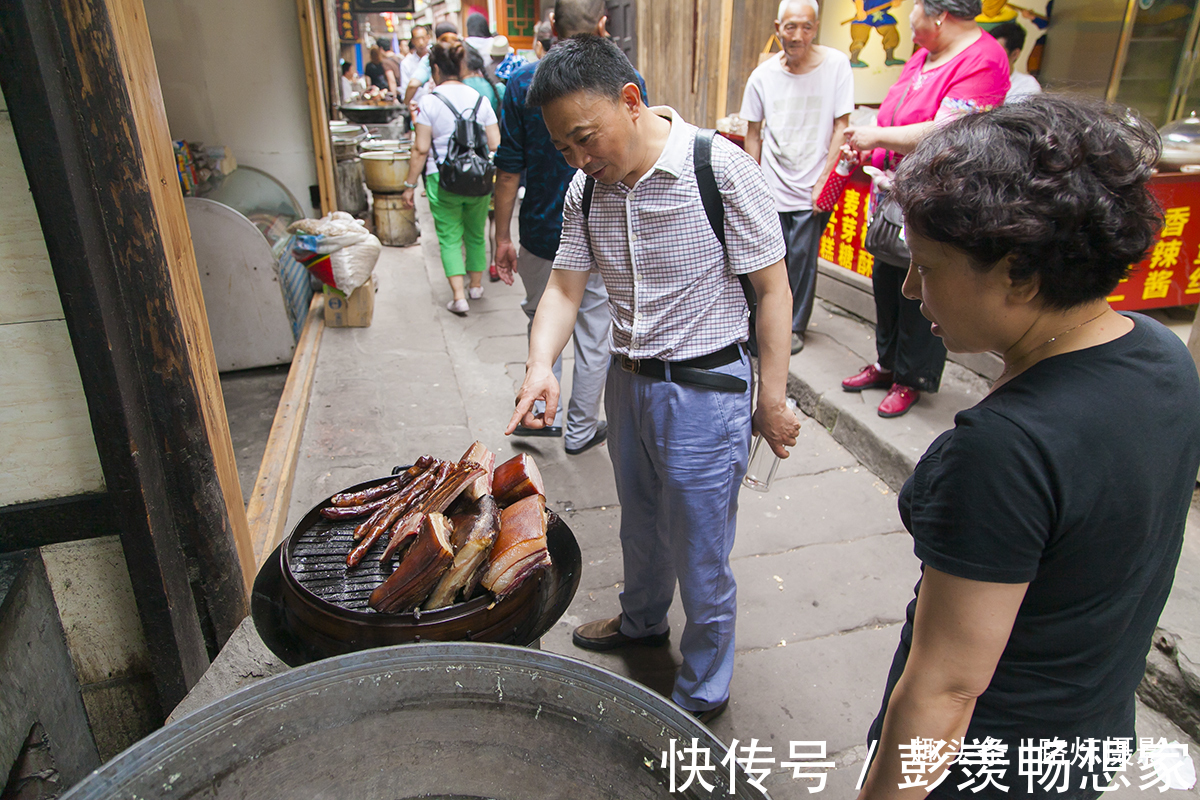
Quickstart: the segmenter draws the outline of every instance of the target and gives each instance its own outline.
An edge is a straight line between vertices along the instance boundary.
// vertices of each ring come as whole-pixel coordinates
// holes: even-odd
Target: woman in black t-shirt
[[[1189,353],[1176,336],[1145,316],[1116,313],[1106,299],[1153,242],[1161,214],[1146,185],[1160,147],[1155,130],[1126,111],[1052,95],[1042,95],[950,123],[928,138],[902,164],[895,184],[913,257],[904,286],[951,352],[999,352],[1005,367],[989,395],[932,444],[900,494],[900,511],[923,569],[869,739],[877,749],[860,797],[1096,797],[1114,780],[1141,781],[1140,769],[1125,758],[1134,749],[1134,697],[1155,626],[1170,591],[1200,457],[1200,381]],[[922,757],[911,751],[915,738],[940,743]]]

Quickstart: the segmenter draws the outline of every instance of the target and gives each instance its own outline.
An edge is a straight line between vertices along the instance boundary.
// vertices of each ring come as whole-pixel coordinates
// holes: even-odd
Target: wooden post
[[[171,286],[188,355],[201,396],[200,409],[211,449],[247,596],[257,573],[237,468],[188,221],[181,191],[177,191],[177,170],[142,0],[105,0],[118,36],[118,55],[127,81],[149,189],[164,246]],[[231,632],[241,622],[230,620]],[[213,576],[219,581],[226,576]]]
[[[169,711],[198,680],[219,647],[248,613],[244,553],[249,540],[235,510],[241,501],[189,235],[169,144],[141,0],[9,0],[0,16],[0,78],[49,254],[85,393],[114,523],[121,540],[149,648],[160,704]]]
[[[332,144],[327,124],[326,83],[321,54],[320,18],[316,11],[313,0],[296,0],[310,109],[310,118],[318,178],[322,216],[337,209]]]
[[[731,48],[734,0],[722,0],[721,12],[720,31],[718,42],[719,56],[716,114],[715,118],[709,123],[714,125],[716,120],[726,116]]]

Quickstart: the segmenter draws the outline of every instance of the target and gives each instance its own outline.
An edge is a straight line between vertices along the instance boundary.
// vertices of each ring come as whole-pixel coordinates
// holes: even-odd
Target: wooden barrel
[[[373,211],[376,234],[382,244],[392,246],[406,246],[418,241],[419,231],[416,222],[415,209],[404,206],[401,194],[373,193]]]
[[[336,192],[338,208],[353,215],[367,210],[368,206],[366,192],[364,186],[364,174],[363,165],[360,159],[356,157],[346,159],[340,159],[336,161]]]

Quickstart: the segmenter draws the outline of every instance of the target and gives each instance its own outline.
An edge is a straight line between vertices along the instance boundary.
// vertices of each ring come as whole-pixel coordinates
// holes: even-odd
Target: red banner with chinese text
[[[1163,208],[1164,226],[1148,257],[1133,268],[1129,278],[1121,282],[1108,299],[1113,309],[1134,310],[1195,304],[1200,302],[1200,178],[1190,175],[1170,174],[1157,176],[1151,180],[1151,188]],[[1191,221],[1193,207],[1198,211],[1196,221]]]
[[[1120,283],[1109,299],[1110,305],[1117,310],[1134,310],[1195,304],[1200,303],[1200,176],[1170,174],[1154,177],[1150,187],[1164,210],[1164,226],[1148,257],[1134,267],[1129,277]],[[820,239],[819,257],[839,266],[868,277],[872,275],[873,257],[862,247],[869,217],[870,179],[860,170],[855,170]],[[1194,206],[1197,210],[1197,221],[1190,220]]]
[[[873,256],[863,248],[869,214],[871,180],[861,169],[857,169],[852,175],[832,213],[819,242],[819,258],[871,278],[873,267]]]

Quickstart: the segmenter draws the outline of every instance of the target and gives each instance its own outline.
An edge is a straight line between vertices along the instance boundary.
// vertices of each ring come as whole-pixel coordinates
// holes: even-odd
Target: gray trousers
[[[565,447],[576,448],[587,443],[595,434],[599,419],[599,410],[610,359],[608,344],[611,317],[608,305],[608,296],[599,271],[593,271],[589,277],[573,331],[574,355],[573,385],[564,428]],[[529,330],[552,271],[552,261],[540,258],[523,248],[519,253],[517,271],[527,292],[522,307],[529,320]],[[554,374],[561,386],[562,372],[562,359],[560,355],[553,367]],[[561,395],[555,420],[563,420]]]

